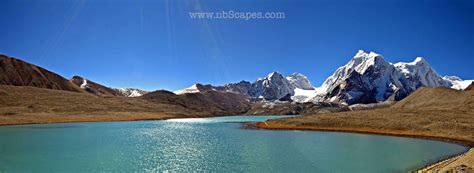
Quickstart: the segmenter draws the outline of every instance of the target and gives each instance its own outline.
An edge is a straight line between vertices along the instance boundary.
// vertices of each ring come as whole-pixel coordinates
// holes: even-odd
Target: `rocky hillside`
[[[78,92],[82,92],[81,88],[76,86],[68,80],[57,74],[37,66],[15,58],[9,57],[4,55],[0,55],[0,85],[28,86],[51,89]]]

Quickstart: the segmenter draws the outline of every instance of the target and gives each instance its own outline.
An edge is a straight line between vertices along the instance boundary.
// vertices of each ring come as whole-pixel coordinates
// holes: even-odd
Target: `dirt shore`
[[[441,172],[443,173],[448,172],[469,173],[473,173],[474,171],[472,165],[474,165],[474,148],[472,148],[467,152],[459,155],[436,163],[431,165],[426,166],[426,167],[415,172],[420,173],[436,173]]]
[[[173,118],[182,118],[185,116],[176,115],[172,115],[160,113],[150,112],[103,112],[92,115],[90,114],[82,114],[80,115],[68,113],[67,114],[53,113],[55,114],[47,113],[26,114],[8,115],[0,115],[0,126],[11,125],[34,124],[59,123],[85,122],[97,122],[120,121],[129,121],[152,120],[161,120]]]

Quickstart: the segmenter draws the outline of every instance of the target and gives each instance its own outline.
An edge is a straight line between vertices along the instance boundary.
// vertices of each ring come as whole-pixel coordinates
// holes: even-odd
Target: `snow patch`
[[[84,77],[83,79],[83,82],[80,86],[80,88],[85,89],[87,88],[87,81]]]
[[[197,86],[197,84],[195,84],[190,87],[180,90],[174,91],[174,93],[178,95],[188,93],[196,93],[200,92],[200,91]]]

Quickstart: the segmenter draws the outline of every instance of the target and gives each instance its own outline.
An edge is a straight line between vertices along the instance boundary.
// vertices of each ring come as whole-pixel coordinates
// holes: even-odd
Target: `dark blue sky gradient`
[[[306,74],[314,85],[318,86],[340,66],[344,65],[360,49],[381,53],[388,62],[412,61],[418,56],[422,56],[442,75],[456,75],[464,79],[473,79],[474,39],[474,0],[431,0],[427,1],[409,0],[343,0],[290,0],[262,1],[206,0],[194,1],[173,0],[135,1],[75,0],[1,0],[0,5],[0,20],[2,24],[0,28],[0,53],[19,58],[54,71],[67,78],[79,75],[112,87],[137,87],[151,90],[158,89],[174,90],[186,87],[198,82],[202,83],[219,84],[244,80],[252,81],[273,71],[279,71],[286,75],[296,71]],[[201,20],[191,19],[188,12],[201,11],[215,12],[224,10],[265,12],[280,11],[285,12],[286,19],[270,20]]]

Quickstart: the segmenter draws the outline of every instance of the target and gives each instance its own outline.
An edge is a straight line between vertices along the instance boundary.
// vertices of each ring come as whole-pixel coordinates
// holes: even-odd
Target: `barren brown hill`
[[[251,107],[251,105],[247,97],[243,95],[234,93],[215,91],[208,91],[197,93],[190,93],[179,95],[177,95],[171,92],[163,90],[151,92],[139,97],[155,103],[168,104],[179,105],[203,114],[207,114],[208,116],[237,115],[246,113]]]
[[[39,123],[56,122],[102,121],[138,120],[149,119],[158,119],[174,117],[194,117],[199,115],[194,111],[179,105],[151,102],[141,98],[111,97],[101,97],[87,93],[78,93],[66,91],[37,88],[33,87],[0,85],[0,125],[11,124]]]
[[[280,129],[299,129],[318,130],[341,131],[386,134],[412,136],[443,139],[456,141],[471,145],[474,145],[474,112],[473,105],[474,99],[472,90],[462,91],[458,91],[446,88],[421,88],[413,94],[396,104],[388,108],[383,108],[371,110],[354,111],[322,114],[303,116],[292,118],[280,119],[267,121],[266,123],[259,123],[258,126],[263,128]]]
[[[77,86],[80,87],[86,91],[93,94],[100,96],[124,96],[118,91],[113,89],[97,83],[84,78],[79,76],[74,76],[70,81]]]
[[[88,93],[81,93],[24,86],[16,86],[0,85],[0,125],[11,124],[60,122],[99,121],[117,121],[134,120],[157,119],[181,117],[202,117],[226,115],[236,115],[245,113],[250,107],[250,103],[245,96],[238,94],[211,91],[202,93],[196,93],[179,95],[166,91],[155,91],[138,98],[130,98],[118,96],[111,96],[103,97]]]
[[[429,110],[440,110],[463,111],[474,110],[474,90],[467,90],[463,91],[440,87],[438,88],[421,88],[417,90],[406,98],[393,105],[392,108],[401,109]]]
[[[82,90],[61,76],[57,74],[40,67],[34,65],[21,60],[3,55],[0,55],[0,85],[28,86],[51,89],[71,91],[78,92],[82,92]]]

